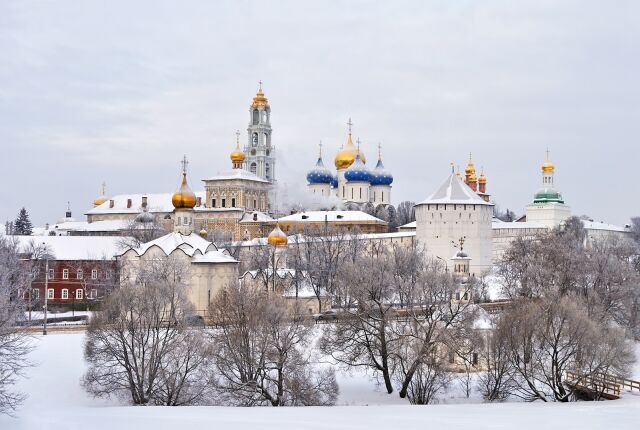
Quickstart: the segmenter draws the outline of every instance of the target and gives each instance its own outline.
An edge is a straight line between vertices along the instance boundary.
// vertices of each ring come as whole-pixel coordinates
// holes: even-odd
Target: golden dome
[[[203,227],[200,231],[199,234],[201,237],[206,239],[208,235],[208,234],[207,230]]]
[[[100,205],[104,203],[109,199],[106,195],[106,183],[103,182],[101,195],[94,200],[94,207],[100,206]]]
[[[465,169],[465,174],[468,176],[475,176],[475,168],[472,161],[471,155],[470,153],[469,161],[466,168]]]
[[[351,131],[348,136],[348,140],[346,145],[338,153],[335,158],[334,163],[337,169],[345,169],[351,166],[355,160],[356,156],[359,155],[362,162],[366,164],[366,158],[363,152],[353,144]]]
[[[237,131],[236,133],[237,139],[236,146],[235,150],[230,154],[231,161],[235,163],[240,163],[244,161],[245,160],[245,156],[244,152],[240,149],[239,140],[239,131]]]
[[[186,173],[183,173],[181,185],[179,189],[173,194],[172,199],[172,203],[174,208],[178,209],[187,208],[191,208],[195,207],[196,203],[196,197],[192,190],[188,186],[186,177]]]
[[[546,161],[542,164],[541,168],[543,173],[553,173],[555,169],[555,167],[553,163],[549,160],[549,152],[550,152],[547,148],[546,155]]]
[[[269,245],[276,246],[282,246],[287,245],[288,239],[286,235],[280,228],[277,223],[276,226],[273,230],[268,237],[268,241]]]
[[[269,106],[268,101],[264,94],[262,90],[262,83],[260,80],[260,85],[255,97],[253,99],[251,106],[253,108],[257,108],[261,107],[264,108]]]
[[[487,181],[486,177],[482,171],[481,174],[478,180],[479,183],[485,183],[485,185]]]
[[[555,166],[550,161],[546,161],[546,162],[542,164],[542,172],[546,173],[550,173],[554,172],[555,168]]]
[[[94,206],[96,207],[101,205],[107,201],[107,197],[104,195],[102,195],[100,196],[94,200]]]

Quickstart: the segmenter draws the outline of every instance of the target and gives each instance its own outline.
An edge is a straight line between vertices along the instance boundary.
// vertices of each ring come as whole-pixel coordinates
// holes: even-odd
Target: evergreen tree
[[[19,235],[31,235],[33,227],[28,214],[27,210],[23,207],[20,211],[14,223],[14,234]]]

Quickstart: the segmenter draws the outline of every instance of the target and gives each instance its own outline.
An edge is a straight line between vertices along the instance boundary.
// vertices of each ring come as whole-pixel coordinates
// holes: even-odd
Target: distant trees
[[[258,288],[244,288],[238,284],[232,284],[218,294],[211,306],[211,319],[218,328],[210,333],[213,351],[215,374],[215,388],[225,404],[248,406],[260,405],[285,406],[334,405],[338,392],[338,388],[333,370],[329,368],[324,369],[316,367],[309,349],[312,341],[312,332],[310,322],[299,306],[289,307],[283,298]]]
[[[31,235],[33,228],[29,215],[25,207],[21,208],[17,217],[13,224],[13,234],[18,235]]]
[[[504,212],[503,212],[497,204],[495,207],[494,205],[494,217],[504,222],[512,222],[516,220],[517,216],[514,212],[507,208]]]
[[[397,226],[401,226],[415,221],[415,202],[409,201],[404,201],[397,205],[396,214],[396,222]]]
[[[32,347],[26,334],[16,330],[16,321],[21,320],[24,314],[24,303],[21,292],[30,284],[30,273],[21,262],[19,257],[17,243],[0,235],[0,413],[10,413],[18,407],[25,397],[23,394],[13,391],[12,386],[30,364],[26,355],[31,351]]]

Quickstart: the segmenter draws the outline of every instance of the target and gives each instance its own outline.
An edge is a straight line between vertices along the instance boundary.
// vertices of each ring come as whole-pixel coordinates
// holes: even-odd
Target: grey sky
[[[337,2],[160,1],[3,1],[0,5],[0,74],[1,220],[13,219],[24,204],[37,225],[57,220],[70,199],[76,218],[89,209],[104,179],[109,193],[172,192],[179,183],[179,161],[183,153],[189,157],[191,187],[201,189],[199,180],[231,166],[227,155],[233,148],[237,128],[245,139],[249,104],[261,78],[272,108],[273,140],[278,152],[278,177],[294,196],[316,158],[318,141],[323,140],[326,164],[332,164],[334,154],[345,140],[347,119],[352,116],[355,132],[372,164],[378,142],[382,142],[385,165],[395,176],[393,201],[425,199],[445,179],[452,161],[464,168],[469,152],[488,177],[488,190],[502,207],[521,213],[540,184],[539,167],[549,146],[556,169],[556,184],[576,214],[589,214],[597,220],[622,224],[640,212],[637,178],[640,173],[640,34],[638,2],[535,1]]]

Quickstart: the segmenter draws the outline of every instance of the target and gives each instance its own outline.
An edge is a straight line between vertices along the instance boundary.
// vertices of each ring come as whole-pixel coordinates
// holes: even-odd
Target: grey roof
[[[418,204],[465,204],[488,205],[492,206],[493,204],[485,201],[480,197],[454,173],[452,172],[445,182],[430,196],[424,201]]]

